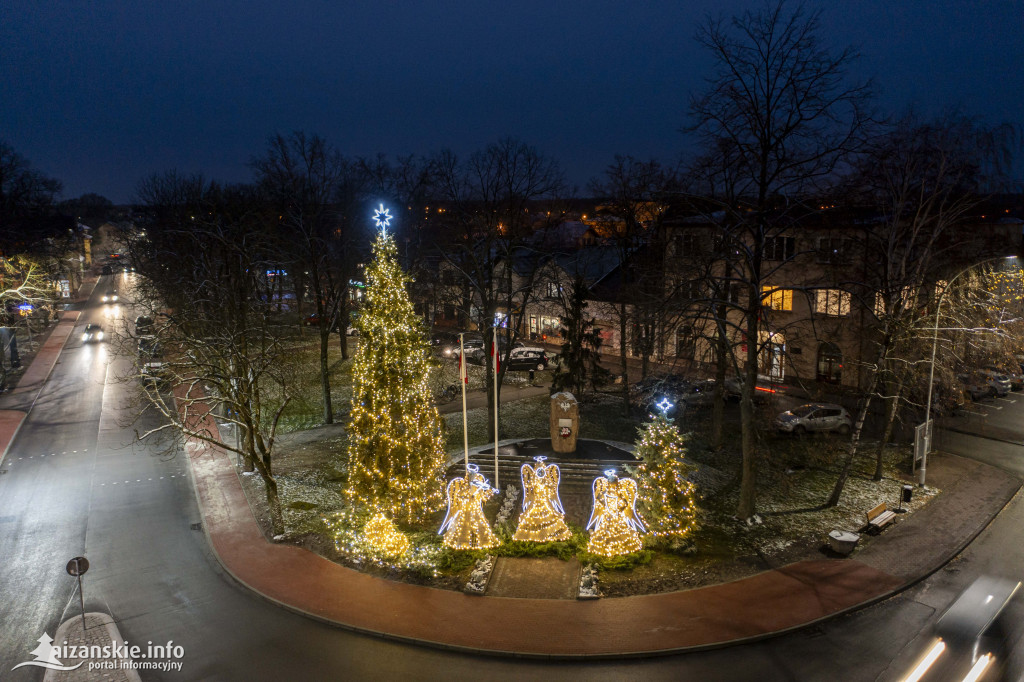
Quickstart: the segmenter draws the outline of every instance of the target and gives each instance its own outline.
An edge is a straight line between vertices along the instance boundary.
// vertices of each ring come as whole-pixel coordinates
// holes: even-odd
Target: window
[[[830,383],[841,383],[842,363],[842,354],[837,344],[826,342],[820,345],[818,349],[817,366],[817,380]]]
[[[678,301],[694,301],[702,299],[704,295],[702,284],[702,280],[687,280],[677,279],[672,281],[672,289],[671,294],[674,299]]]
[[[696,339],[693,328],[689,326],[683,326],[676,329],[676,355],[678,358],[691,360],[695,357]]]
[[[779,261],[783,261],[792,259],[795,253],[795,237],[770,237],[765,240],[763,256],[764,260]]]
[[[737,305],[741,304],[743,293],[743,286],[740,282],[726,281],[721,284],[721,295],[726,302]]]
[[[536,315],[529,315],[529,328],[531,339],[536,337],[536,335],[538,332],[538,319]]]
[[[689,232],[676,232],[672,238],[672,255],[679,257],[686,256],[692,257],[700,254],[702,245],[699,233]]]
[[[562,289],[560,285],[556,282],[549,282],[546,286],[546,298],[561,298]]]
[[[837,289],[824,289],[816,291],[815,313],[834,316],[844,316],[849,314],[850,310],[850,293]]]
[[[771,286],[762,286],[762,304],[767,307],[773,310],[784,311],[792,311],[793,290],[776,288]]]
[[[831,237],[820,237],[817,242],[817,250],[818,254],[817,261],[820,263],[840,263],[845,260],[847,243],[848,239]]]

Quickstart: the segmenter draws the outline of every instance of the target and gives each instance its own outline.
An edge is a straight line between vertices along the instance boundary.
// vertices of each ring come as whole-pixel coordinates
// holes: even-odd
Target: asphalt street
[[[919,654],[938,615],[977,574],[1019,576],[1024,565],[1024,505],[1019,496],[966,552],[944,569],[900,595],[869,608],[796,633],[745,646],[642,660],[552,663],[471,656],[398,643],[346,631],[295,615],[258,597],[226,577],[211,554],[203,533],[191,527],[199,518],[184,455],[165,441],[138,442],[134,434],[159,423],[153,414],[139,413],[137,387],[123,379],[132,358],[119,348],[116,335],[96,344],[84,344],[74,335],[7,454],[0,485],[0,680],[34,680],[43,677],[40,669],[11,667],[27,659],[43,631],[53,634],[61,621],[79,612],[73,581],[63,570],[68,558],[84,554],[92,564],[85,580],[86,609],[109,612],[130,643],[173,641],[185,648],[183,672],[143,674],[145,680],[464,679],[481,676],[508,679],[883,680],[896,679]],[[1024,442],[1024,394],[1012,394],[985,417],[973,416],[964,429],[983,432],[997,422],[1000,440],[943,433],[943,448],[1024,474],[1023,450],[1007,433]],[[102,277],[79,323],[100,322],[113,331],[119,319],[133,319],[130,307],[103,306],[98,299],[110,282]],[[17,410],[16,396],[7,396],[0,407]],[[131,294],[129,281],[118,283],[123,294]],[[1017,621],[1024,622],[1024,610],[1016,604]]]

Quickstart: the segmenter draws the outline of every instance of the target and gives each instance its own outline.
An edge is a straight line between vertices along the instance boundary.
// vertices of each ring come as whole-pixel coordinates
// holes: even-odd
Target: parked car
[[[83,342],[97,342],[103,340],[104,334],[102,327],[98,324],[90,323],[86,325],[83,334]]]
[[[111,289],[102,295],[102,300],[104,303],[111,302],[118,302],[118,293],[116,289]]]
[[[1014,391],[1018,391],[1024,388],[1024,376],[1019,369],[1015,370],[1011,369],[1007,369],[994,365],[989,365],[983,368],[983,371],[992,371],[993,373],[1005,376],[1009,382],[1010,390]]]
[[[162,351],[158,339],[152,335],[140,336],[137,341],[139,357],[143,358],[152,358],[161,357]]]
[[[707,407],[712,405],[714,400],[715,380],[703,380],[685,386],[677,395],[677,400],[692,408]]]
[[[505,366],[508,371],[541,371],[547,368],[549,360],[546,354],[543,350],[538,350],[527,348],[518,348],[512,350]]]
[[[808,403],[781,413],[775,418],[775,429],[781,432],[800,434],[808,432],[817,432],[836,431],[844,435],[850,432],[852,425],[852,420],[846,409],[839,405],[827,403]]]
[[[464,338],[461,347],[465,352],[467,362],[477,364],[483,364],[486,347],[484,340],[481,338]],[[450,357],[458,357],[460,354],[460,346],[457,340],[450,352]]]
[[[659,376],[649,376],[630,386],[630,403],[646,413],[653,413],[659,410],[656,405],[664,399],[668,400],[674,407],[665,412],[668,416],[672,416],[680,405],[684,404],[683,396],[692,382],[681,375],[671,374]]]
[[[154,321],[151,317],[144,315],[140,315],[135,320],[135,332],[137,336],[147,335],[151,335],[153,331]]]
[[[957,375],[957,379],[961,382],[965,394],[969,396],[972,401],[978,401],[985,398],[995,397],[996,393],[995,389],[987,382],[986,378],[975,372],[966,372]]]
[[[757,382],[754,387],[753,399],[755,403],[761,404],[765,404],[771,401],[776,396],[784,393],[782,384],[771,380],[770,378],[763,376],[759,376]],[[725,380],[724,384],[726,399],[737,402],[740,400],[742,394],[743,378],[737,376]]]
[[[457,333],[445,331],[438,331],[433,334],[430,339],[430,344],[434,354],[445,357],[451,357],[454,350],[458,348],[459,344],[459,337]]]
[[[992,387],[996,395],[1002,397],[1008,395],[1011,389],[1011,381],[1008,376],[998,371],[991,369],[981,369],[978,373],[988,385]]]
[[[157,359],[149,359],[144,362],[141,371],[141,381],[148,382],[163,386],[167,384],[169,380],[164,361]]]

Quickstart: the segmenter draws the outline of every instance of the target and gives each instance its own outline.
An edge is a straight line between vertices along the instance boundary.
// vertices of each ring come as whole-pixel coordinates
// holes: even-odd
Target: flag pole
[[[459,375],[461,387],[462,403],[462,410],[464,438],[464,456],[465,474],[468,479],[469,472],[468,437],[467,409],[466,394],[466,386],[468,382],[468,369],[465,356],[463,337],[465,333],[459,333],[460,344],[459,365]]]
[[[494,373],[494,464],[495,488],[500,491],[498,464],[499,419],[499,415],[498,411],[499,405],[498,401],[499,397],[498,387],[499,375],[499,356],[497,326],[493,327],[493,340],[492,349]]]

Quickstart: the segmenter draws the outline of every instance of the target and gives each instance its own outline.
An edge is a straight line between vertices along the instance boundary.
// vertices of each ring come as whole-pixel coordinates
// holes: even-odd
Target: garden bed
[[[907,446],[885,446],[883,481],[871,481],[877,444],[863,442],[838,507],[822,509],[835,481],[845,440],[835,436],[785,437],[762,432],[759,444],[757,521],[749,524],[733,518],[738,501],[739,435],[733,432],[720,452],[708,447],[709,417],[700,412],[685,416],[679,425],[690,432],[687,460],[695,466],[692,476],[701,496],[698,531],[677,547],[654,547],[629,556],[608,560],[586,554],[586,535],[582,528],[592,503],[589,490],[578,488],[563,491],[562,498],[574,536],[568,542],[539,545],[509,541],[517,520],[521,498],[506,507],[507,520],[495,526],[505,543],[489,553],[507,556],[561,556],[599,565],[601,592],[610,597],[687,589],[733,580],[803,559],[831,556],[825,548],[827,532],[835,528],[857,530],[864,524],[864,511],[884,500],[895,506],[904,480],[900,475],[910,455]],[[443,509],[420,528],[405,528],[425,551],[419,559],[399,565],[351,547],[362,519],[343,512],[348,440],[341,424],[294,432],[281,438],[274,461],[287,526],[284,539],[339,563],[383,577],[461,591],[476,559],[485,553],[443,549],[436,531],[445,515]],[[608,394],[584,404],[580,415],[582,437],[633,442],[640,422],[623,417],[620,398]],[[502,438],[527,438],[542,435],[549,408],[549,398],[542,396],[502,404]],[[255,515],[269,536],[269,518],[261,481],[256,475],[241,476]],[[488,414],[482,408],[469,411],[470,447],[486,444]],[[450,445],[461,445],[461,413],[446,416]],[[503,496],[490,499],[484,509],[493,524],[508,492],[503,480]],[[907,506],[910,514],[928,503],[938,491],[927,487]]]

